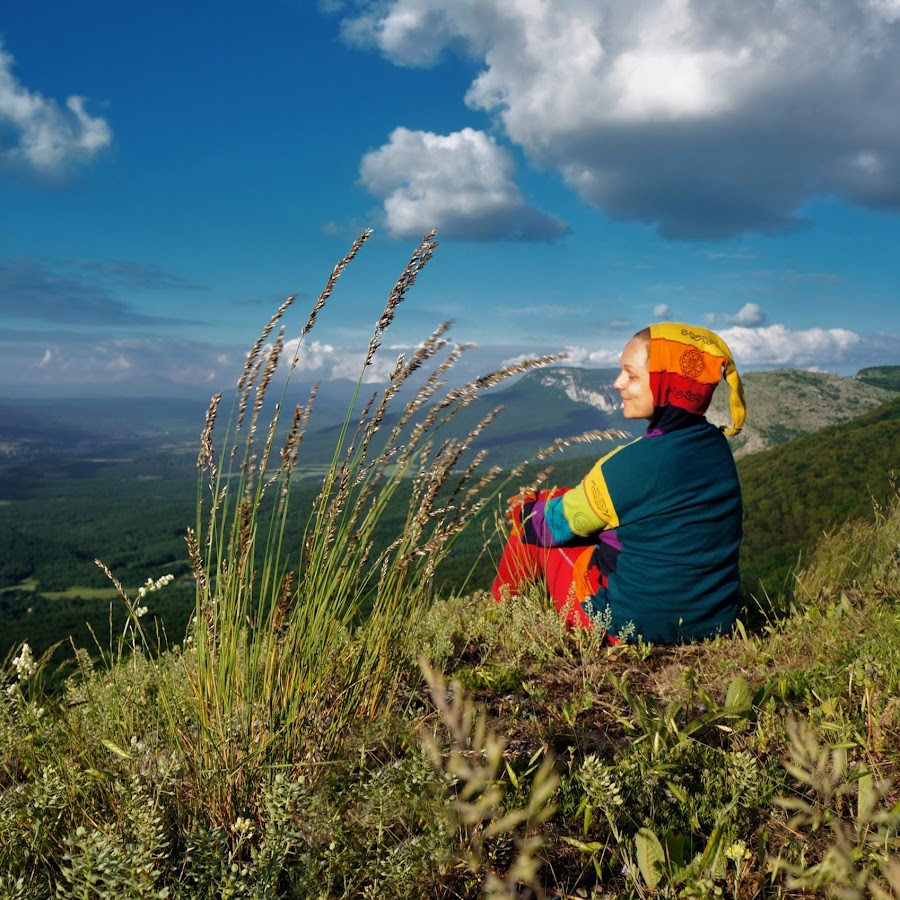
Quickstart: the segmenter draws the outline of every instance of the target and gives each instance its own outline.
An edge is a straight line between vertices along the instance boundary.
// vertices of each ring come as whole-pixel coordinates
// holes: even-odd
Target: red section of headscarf
[[[696,414],[703,414],[709,407],[716,384],[703,384],[685,376],[669,372],[650,372],[650,384],[654,400],[654,405],[658,407],[670,404]]]

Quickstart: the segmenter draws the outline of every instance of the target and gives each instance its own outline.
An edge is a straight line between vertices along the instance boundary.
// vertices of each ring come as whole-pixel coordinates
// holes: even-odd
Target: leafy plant
[[[484,879],[484,895],[488,897],[521,897],[521,886],[540,892],[537,853],[543,842],[537,830],[553,813],[552,799],[558,783],[552,760],[545,756],[540,768],[535,765],[538,756],[532,757],[528,774],[532,776],[526,807],[503,810],[504,788],[502,777],[505,770],[514,786],[519,787],[519,778],[503,760],[503,740],[488,726],[485,714],[478,711],[457,681],[448,690],[442,676],[423,659],[421,664],[433,703],[450,740],[449,751],[444,751],[434,734],[422,729],[421,737],[437,771],[447,786],[454,818],[460,831],[464,848],[463,858],[468,869]],[[516,852],[505,877],[498,876],[489,867],[491,841],[516,832],[515,843]]]
[[[773,871],[787,875],[788,888],[806,888],[845,898],[900,898],[900,806],[888,801],[889,784],[876,778],[864,765],[849,763],[846,746],[822,744],[812,728],[792,719],[788,723],[791,756],[785,767],[800,788],[796,793],[778,798],[779,805],[793,813],[787,827],[802,840],[819,831],[828,831],[828,845],[817,862],[806,862],[802,852],[791,861],[785,849],[772,861]]]

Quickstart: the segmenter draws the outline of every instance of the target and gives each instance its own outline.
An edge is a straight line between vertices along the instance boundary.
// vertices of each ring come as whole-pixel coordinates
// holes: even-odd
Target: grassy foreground
[[[900,760],[900,499],[823,540],[797,584],[793,609],[761,629],[681,648],[605,647],[594,633],[566,633],[551,605],[538,593],[498,606],[487,595],[435,598],[431,577],[449,547],[483,505],[510,491],[462,442],[440,441],[440,424],[510,369],[457,389],[445,389],[443,377],[463,349],[447,343],[443,326],[408,360],[399,359],[390,385],[344,430],[303,537],[285,533],[291,486],[314,396],[294,407],[284,444],[273,441],[287,386],[267,423],[276,367],[293,368],[280,324],[289,300],[267,326],[249,357],[225,431],[219,434],[219,397],[210,406],[200,452],[197,528],[188,537],[197,589],[195,614],[184,638],[158,655],[145,613],[169,579],[152,576],[133,598],[108,573],[128,615],[118,641],[103,649],[101,665],[82,647],[60,692],[41,688],[55,666],[52,652],[35,661],[27,645],[17,648],[0,674],[0,897],[642,897],[900,897],[900,807],[895,782]],[[396,308],[435,248],[428,235],[391,293],[369,348],[375,354]],[[408,517],[387,547],[371,540],[382,513],[410,482]],[[305,339],[338,278],[366,240],[365,234],[335,269],[300,334]],[[388,406],[419,379],[394,429],[370,451]]]

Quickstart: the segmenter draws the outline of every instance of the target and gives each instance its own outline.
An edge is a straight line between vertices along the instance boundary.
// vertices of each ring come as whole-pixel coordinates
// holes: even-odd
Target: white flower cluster
[[[138,597],[143,598],[148,594],[159,590],[166,585],[174,581],[174,575],[170,574],[166,574],[155,580],[149,577],[146,583],[138,591]]]
[[[155,580],[152,578],[148,578],[145,584],[138,589],[138,599],[144,599],[148,594],[159,590],[166,585],[174,581],[174,575],[170,574],[166,574]],[[135,611],[136,617],[142,617],[149,609],[145,606],[140,606]]]
[[[8,686],[6,690],[7,695],[11,696],[17,691],[19,684],[27,680],[37,669],[32,650],[26,641],[22,646],[18,655],[12,661],[12,666],[16,671],[17,679]]]
[[[17,673],[20,680],[28,678],[36,669],[33,654],[29,644],[26,641],[22,646],[19,654],[12,662],[13,667],[17,670]]]

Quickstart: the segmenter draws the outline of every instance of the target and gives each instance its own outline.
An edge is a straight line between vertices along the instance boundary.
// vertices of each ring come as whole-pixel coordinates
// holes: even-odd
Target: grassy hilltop
[[[900,648],[900,498],[890,482],[900,399],[843,424],[740,460],[755,546],[803,555],[764,619],[746,616],[733,635],[686,647],[603,646],[602,631],[569,633],[539,591],[498,606],[482,590],[444,591],[442,569],[526,474],[488,470],[471,447],[494,426],[478,399],[492,383],[448,389],[426,376],[412,395],[398,390],[415,372],[440,372],[457,353],[440,330],[399,367],[390,386],[340,432],[319,489],[292,489],[308,427],[306,401],[284,404],[281,424],[262,415],[280,357],[282,308],[253,349],[240,382],[229,428],[229,399],[210,405],[199,446],[201,487],[177,578],[138,575],[154,554],[138,528],[106,571],[87,561],[114,599],[107,630],[96,642],[36,654],[18,642],[0,673],[0,897],[393,897],[704,897],[899,896]],[[372,336],[372,353],[435,245],[430,235],[415,252]],[[27,522],[9,522],[10,566],[28,565]],[[184,628],[158,629],[183,591],[192,594]],[[153,486],[171,507],[154,524],[173,523],[183,514],[162,477]],[[365,234],[331,276],[304,332],[365,239]],[[107,500],[114,511],[132,471],[109,463],[120,484]],[[61,502],[48,467],[40,495],[48,509]],[[61,541],[46,552],[78,555],[77,545]],[[21,585],[0,602],[19,603],[30,593]],[[77,503],[64,507],[78,529]],[[522,375],[526,362],[497,376]],[[111,512],[110,530],[127,526]]]

